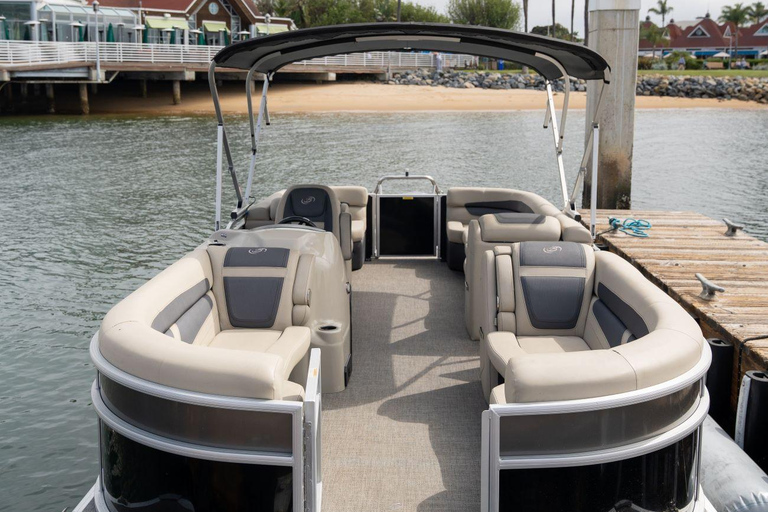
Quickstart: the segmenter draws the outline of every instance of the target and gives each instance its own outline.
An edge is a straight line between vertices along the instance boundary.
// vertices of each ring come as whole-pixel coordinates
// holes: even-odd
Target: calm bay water
[[[90,385],[96,373],[88,358],[88,344],[103,315],[116,302],[205,238],[212,227],[215,144],[215,125],[209,117],[136,118],[0,118],[0,216],[4,227],[0,263],[0,510],[58,510],[75,505],[97,477],[96,420],[90,402]],[[255,190],[258,197],[297,182],[360,184],[372,190],[379,176],[405,173],[433,175],[443,188],[460,185],[513,187],[535,191],[556,202],[559,194],[550,133],[541,129],[542,112],[458,113],[273,115],[273,125],[266,130]],[[745,223],[750,233],[768,240],[768,112],[681,110],[637,112],[633,204],[635,208],[692,210]],[[583,112],[572,113],[566,147],[566,164],[572,181],[583,144]],[[241,171],[248,159],[246,121],[239,117],[230,132]]]

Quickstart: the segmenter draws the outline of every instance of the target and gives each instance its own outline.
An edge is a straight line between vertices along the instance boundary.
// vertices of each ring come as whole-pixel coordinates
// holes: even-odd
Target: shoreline
[[[528,90],[460,89],[411,85],[393,85],[365,82],[334,82],[319,84],[282,82],[270,86],[269,107],[271,113],[343,113],[444,112],[502,112],[544,110],[547,97],[540,91]],[[96,94],[90,94],[90,115],[212,115],[214,111],[208,87],[202,82],[182,83],[181,103],[175,106],[172,101],[171,88],[164,82],[151,82],[148,98],[139,97],[137,82],[125,82],[103,87]],[[680,109],[753,110],[768,110],[768,105],[734,100],[696,99],[674,97],[636,96],[636,110]],[[246,115],[247,109],[243,84],[239,82],[229,82],[220,87],[221,106],[225,114]],[[79,102],[75,88],[66,89],[62,86],[56,97],[57,114],[78,114]],[[583,111],[586,107],[586,93],[575,92],[571,94],[570,109]],[[561,108],[563,96],[561,93],[555,95],[556,105]],[[36,114],[17,112],[13,117]]]

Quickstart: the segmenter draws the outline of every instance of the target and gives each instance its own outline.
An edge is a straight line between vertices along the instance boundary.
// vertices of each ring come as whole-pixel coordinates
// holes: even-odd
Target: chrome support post
[[[263,85],[261,98],[258,115],[258,120],[254,123],[251,89],[250,85],[255,67],[251,69],[248,74],[246,90],[247,94],[251,141],[251,157],[245,195],[246,200],[250,197],[255,169],[256,157],[266,103],[266,98],[269,85],[269,79],[265,76]]]
[[[592,162],[591,185],[590,214],[590,232],[594,243],[596,237],[596,211],[597,201],[598,167],[599,145],[599,124],[595,122],[593,125],[592,136]]]
[[[567,119],[567,115],[569,107],[570,92],[570,87],[571,79],[560,62],[550,56],[536,53],[536,56],[550,62],[559,69],[562,75],[564,83],[564,98],[563,111],[561,117],[559,134],[558,151],[562,152],[564,141],[565,128]],[[554,108],[551,113],[547,112],[544,128],[548,128],[548,122],[550,115],[554,115]]]
[[[547,98],[549,115],[548,116],[551,121],[551,125],[556,153],[557,162],[560,179],[564,211],[570,211],[570,203],[568,195],[562,152],[560,141],[560,133],[557,120],[551,82],[547,80],[546,85]]]
[[[219,123],[217,129],[217,142],[216,165],[216,180],[215,203],[215,219],[214,230],[217,231],[220,229],[221,217],[222,187],[222,155],[224,136],[224,128],[222,123]]]

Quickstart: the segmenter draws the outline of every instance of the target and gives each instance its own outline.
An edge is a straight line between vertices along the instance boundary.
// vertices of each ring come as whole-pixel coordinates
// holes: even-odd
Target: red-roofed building
[[[738,51],[736,51],[736,33],[737,27],[732,23],[718,24],[708,13],[705,17],[690,21],[676,22],[672,19],[664,32],[670,43],[662,49],[665,54],[674,51],[684,51],[699,57],[708,57],[721,52],[731,53],[733,57],[740,57],[755,58],[768,52],[768,19],[748,27],[739,28],[738,39]],[[652,46],[648,41],[640,39],[639,49],[641,56],[653,52]],[[640,27],[647,27],[653,24],[649,16]]]
[[[253,0],[99,0],[100,7],[115,7],[129,9],[137,13],[144,30],[143,40],[150,43],[165,42],[188,42],[192,44],[204,42],[209,45],[222,45],[230,42],[295,29],[292,19],[262,16]],[[86,0],[90,6],[94,0]]]

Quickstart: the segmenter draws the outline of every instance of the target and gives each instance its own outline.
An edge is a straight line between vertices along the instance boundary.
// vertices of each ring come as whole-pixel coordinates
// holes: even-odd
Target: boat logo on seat
[[[300,200],[303,205],[307,205],[312,203],[317,199],[313,196],[308,196]]]
[[[267,248],[253,248],[248,250],[248,253],[253,255],[262,253],[267,252]]]
[[[543,248],[543,252],[549,254],[550,254],[562,251],[562,247],[560,246],[551,246]]]

